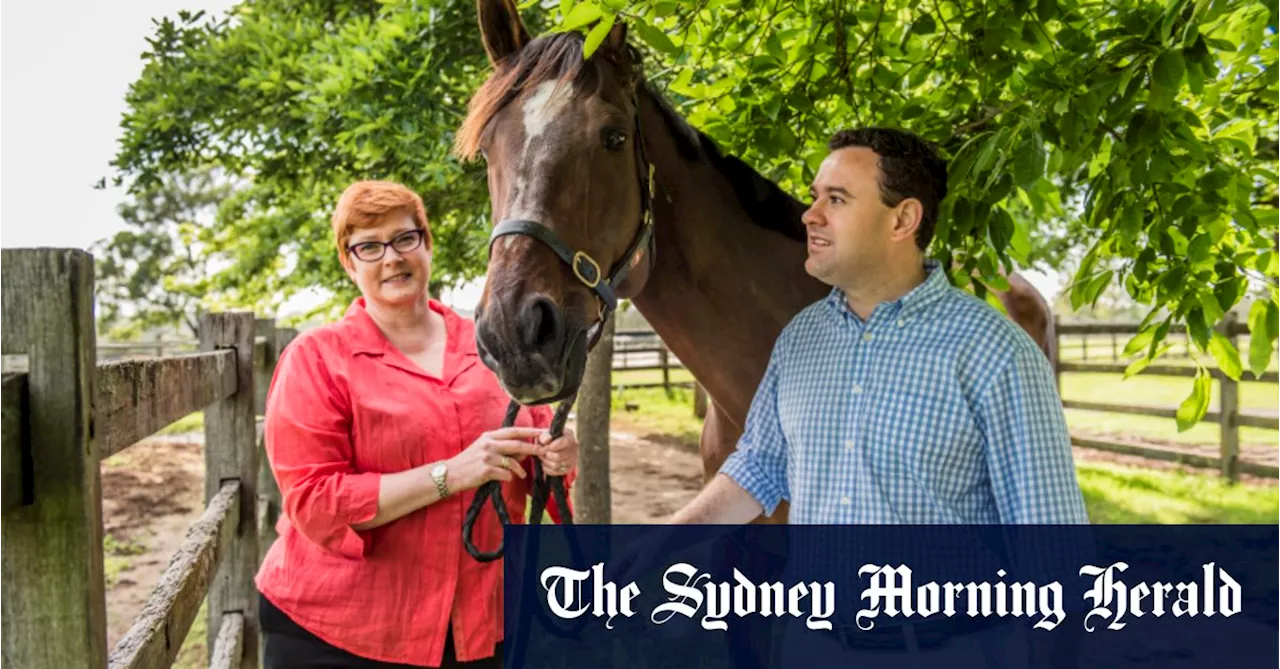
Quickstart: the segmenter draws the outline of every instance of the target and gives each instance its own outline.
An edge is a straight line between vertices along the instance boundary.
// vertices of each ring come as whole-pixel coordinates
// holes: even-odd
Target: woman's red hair
[[[399,213],[409,214],[418,229],[424,230],[427,249],[432,248],[432,236],[422,200],[416,193],[401,184],[387,181],[360,181],[349,186],[340,197],[331,220],[335,240],[340,254],[345,254],[348,242],[353,231],[375,227],[385,222],[388,216]]]

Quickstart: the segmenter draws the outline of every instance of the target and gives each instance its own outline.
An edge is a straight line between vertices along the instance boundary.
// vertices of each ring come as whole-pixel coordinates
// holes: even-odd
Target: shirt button
[[[846,495],[841,497],[841,504],[847,506],[851,504],[851,498]]]
[[[855,442],[853,441],[849,441],[845,442],[845,448],[849,450],[854,450],[855,448]]]
[[[856,395],[862,393],[862,388],[859,384],[855,384],[852,389],[852,393]]]
[[[904,326],[905,324],[905,320],[903,319],[898,319],[897,322],[897,326],[900,328]]]
[[[863,340],[867,342],[868,342],[872,341],[873,337],[872,333],[867,333],[863,335]]]

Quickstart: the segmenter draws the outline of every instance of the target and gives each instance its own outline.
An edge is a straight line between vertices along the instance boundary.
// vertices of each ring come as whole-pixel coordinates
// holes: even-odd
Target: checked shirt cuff
[[[727,476],[748,492],[764,508],[764,515],[771,515],[786,494],[782,480],[782,473],[772,471],[757,460],[750,448],[741,448],[729,456],[718,472]]]

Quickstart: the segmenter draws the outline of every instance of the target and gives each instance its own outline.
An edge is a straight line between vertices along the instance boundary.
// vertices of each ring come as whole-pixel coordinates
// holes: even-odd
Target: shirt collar
[[[883,303],[877,307],[876,312],[880,311],[886,303],[899,318],[906,318],[920,313],[937,300],[943,296],[950,285],[945,273],[941,269],[941,263],[934,258],[924,259],[925,280],[903,296],[891,302]],[[844,315],[860,320],[849,308],[844,291],[837,287],[832,289],[825,299],[827,303],[837,314]],[[878,313],[873,313],[875,319]]]
[[[357,354],[384,355],[390,350],[391,344],[368,313],[366,300],[363,296],[354,300],[345,312],[343,320],[350,323],[352,339],[350,343],[352,352]],[[446,324],[446,355],[477,355],[473,331],[465,320],[450,308],[432,298],[428,303],[430,308],[443,316]]]

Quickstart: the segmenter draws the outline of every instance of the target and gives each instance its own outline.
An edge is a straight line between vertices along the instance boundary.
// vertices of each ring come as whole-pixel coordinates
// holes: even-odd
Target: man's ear
[[[491,63],[495,64],[519,50],[530,41],[530,36],[521,19],[518,8],[513,0],[477,0],[478,19],[483,43]]]
[[[892,237],[893,241],[909,241],[913,243],[923,218],[923,206],[919,200],[914,198],[906,198],[894,208],[893,214],[894,220],[893,224]]]

